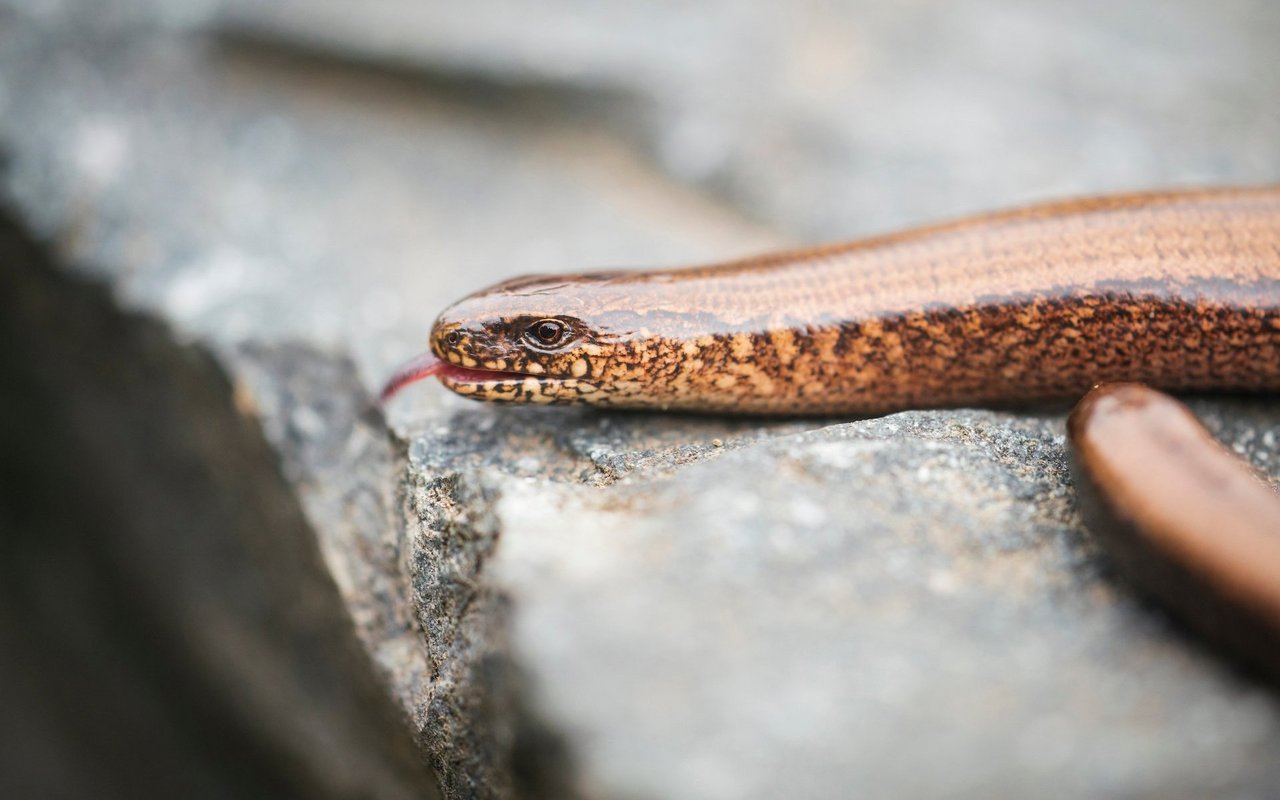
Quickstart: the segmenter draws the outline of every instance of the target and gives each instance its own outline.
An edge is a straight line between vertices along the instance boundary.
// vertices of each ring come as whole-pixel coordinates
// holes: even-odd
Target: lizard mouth
[[[440,359],[428,351],[412,359],[399,367],[388,379],[379,395],[379,403],[385,403],[407,386],[432,376],[437,376],[447,388],[474,387],[490,383],[516,383],[532,377],[521,373],[468,368],[462,367]]]

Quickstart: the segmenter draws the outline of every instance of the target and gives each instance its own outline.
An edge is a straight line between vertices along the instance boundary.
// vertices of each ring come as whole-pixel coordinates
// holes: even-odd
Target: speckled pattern
[[[1280,389],[1280,187],[1119,196],[1054,204],[973,219],[871,240],[685,270],[600,273],[515,279],[473,295],[443,312],[430,340],[436,355],[467,368],[505,372],[487,381],[473,375],[442,379],[448,388],[476,399],[766,413],[880,413],[901,408],[1003,403],[1077,397],[1097,382],[1132,380],[1172,390],[1272,391]],[[569,334],[552,348],[538,341],[531,330],[546,318],[563,322]]]

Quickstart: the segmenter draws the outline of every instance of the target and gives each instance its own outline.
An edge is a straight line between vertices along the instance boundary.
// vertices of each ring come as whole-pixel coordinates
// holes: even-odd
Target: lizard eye
[[[446,334],[445,339],[448,345],[455,346],[460,342],[462,336],[455,330]]]
[[[526,338],[534,345],[545,348],[557,347],[568,340],[569,328],[564,322],[554,319],[543,319],[532,324],[526,331]]]

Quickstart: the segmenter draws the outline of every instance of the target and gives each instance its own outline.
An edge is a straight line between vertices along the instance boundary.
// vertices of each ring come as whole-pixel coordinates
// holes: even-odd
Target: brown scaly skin
[[[1077,398],[1098,382],[1133,381],[1175,391],[1280,391],[1280,187],[1136,195],[1053,204],[859,242],[693,269],[535,277],[510,281],[471,296],[443,312],[432,331],[434,355],[466,369],[405,373],[439,375],[445,386],[478,399],[777,414],[871,414],[910,408]],[[1280,500],[1207,435],[1179,403],[1152,390],[1131,385],[1101,388],[1078,406],[1069,426],[1084,510],[1138,585],[1162,598],[1190,624],[1280,682]],[[538,335],[547,321],[566,332],[546,344]]]
[[[441,376],[445,386],[476,399],[773,414],[873,414],[906,408],[1000,404],[1079,396],[1099,381],[1138,381],[1169,390],[1280,391],[1280,187],[1131,195],[1046,205],[857,242],[690,269],[538,276],[509,281],[468,297],[446,310],[435,324],[430,343],[437,357],[468,368],[516,373],[481,382]],[[561,321],[570,334],[548,348],[529,329],[546,318]]]

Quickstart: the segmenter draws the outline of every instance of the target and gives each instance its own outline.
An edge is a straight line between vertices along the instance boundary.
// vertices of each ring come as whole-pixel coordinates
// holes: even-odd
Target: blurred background
[[[413,708],[432,673],[413,624],[395,604],[397,564],[364,514],[384,513],[394,478],[382,467],[344,470],[359,428],[359,404],[396,363],[422,349],[433,316],[447,303],[483,285],[518,273],[707,262],[787,245],[837,240],[1066,195],[1280,179],[1280,5],[1270,0],[1098,0],[866,1],[479,0],[463,3],[392,0],[0,0],[0,194],[4,199],[8,355],[49,391],[25,396],[14,381],[5,411],[9,586],[5,633],[48,660],[0,659],[0,679],[28,698],[22,708],[0,687],[9,743],[24,738],[28,720],[62,719],[71,731],[84,721],[76,709],[100,701],[99,686],[45,708],[32,674],[71,668],[56,644],[78,612],[148,581],[119,571],[141,547],[161,572],[198,551],[155,551],[181,512],[138,521],[121,510],[45,524],[51,508],[66,506],[65,476],[87,491],[118,463],[115,448],[142,441],[130,485],[184,472],[148,455],[171,446],[206,464],[222,441],[258,441],[232,419],[207,441],[174,445],[191,395],[187,383],[168,388],[174,429],[137,400],[159,376],[204,370],[198,358],[129,378],[152,344],[122,345],[114,323],[78,331],[105,304],[160,319],[173,342],[215,354],[212,408],[251,411],[283,465],[242,486],[244,508],[293,508],[290,514],[238,517],[215,503],[207,536],[274,526],[321,538],[313,572],[297,577],[317,598],[341,596],[345,610],[314,600],[316,640],[288,642],[296,618],[249,626],[253,642],[289,651],[275,665],[225,680],[215,654],[231,640],[174,647],[174,659],[137,668],[143,696],[149,675],[199,673],[225,693],[153,731],[218,729],[222,738],[268,742],[249,759],[221,749],[199,781],[210,796],[431,796],[435,779],[416,772],[423,759],[384,744],[400,721],[389,705],[366,719],[373,674],[344,655],[331,673],[308,672],[318,660],[364,647],[380,669],[398,675],[398,707]],[[264,557],[250,541],[217,576],[198,563],[133,604],[97,612],[112,620],[162,606],[191,587],[213,587],[189,603],[202,614],[230,596],[245,600],[217,636],[299,595],[269,564],[307,559],[285,553]],[[163,780],[131,785],[101,747],[113,728],[108,714],[73,746],[31,744],[28,770],[6,769],[17,796],[83,796],[86,786],[125,786],[124,797],[183,788],[181,757]],[[63,553],[78,552],[97,519],[99,542],[138,525],[153,533],[84,567],[117,576],[36,625],[31,608],[49,609],[41,585],[63,562],[31,553],[63,530]],[[435,386],[421,386],[388,411],[398,430],[426,431],[457,405]],[[243,688],[297,686],[296,706],[332,703],[300,723],[283,703],[269,726],[254,703],[229,711]],[[69,407],[40,423],[37,412],[118,384],[117,417]],[[119,426],[121,438],[93,460],[83,438],[36,438],[81,424],[92,437]],[[186,636],[203,617],[193,611],[144,629],[138,641]],[[45,371],[77,357],[115,366],[89,378]],[[296,366],[319,354],[350,364],[320,379]],[[60,306],[83,277],[106,289],[102,298]],[[182,483],[194,498],[231,490],[213,478]],[[74,777],[90,750],[103,783]],[[52,282],[37,291],[19,268],[31,262]],[[455,777],[445,782],[448,796],[485,796]],[[30,454],[59,450],[42,479]],[[310,777],[282,779],[269,764],[287,762]],[[337,701],[332,693],[350,677],[365,688]],[[346,727],[351,738],[289,734]],[[223,783],[228,763],[259,765]]]

